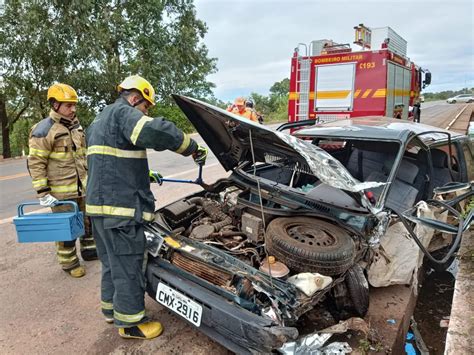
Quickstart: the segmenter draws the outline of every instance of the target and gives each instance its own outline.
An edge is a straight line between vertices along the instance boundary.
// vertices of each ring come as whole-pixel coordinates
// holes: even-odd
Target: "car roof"
[[[451,134],[451,139],[464,136],[461,134],[425,124],[415,123],[409,121],[379,116],[369,116],[340,120],[318,124],[313,127],[299,130],[293,134],[297,136],[313,137],[348,138],[374,140],[386,140],[404,142],[416,134],[425,133],[418,138],[427,145],[435,144],[448,139],[446,133]]]

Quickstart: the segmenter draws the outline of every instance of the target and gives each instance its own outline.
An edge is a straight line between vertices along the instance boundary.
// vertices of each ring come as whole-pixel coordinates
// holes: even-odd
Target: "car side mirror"
[[[424,88],[429,85],[431,84],[431,72],[426,72],[425,74],[425,78],[423,82],[423,88]]]

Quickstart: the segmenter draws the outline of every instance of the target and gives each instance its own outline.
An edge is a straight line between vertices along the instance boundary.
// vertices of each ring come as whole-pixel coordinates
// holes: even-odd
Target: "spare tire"
[[[355,252],[355,246],[354,242],[347,232],[343,229],[334,225],[316,218],[306,217],[281,217],[273,220],[268,226],[265,236],[268,253],[274,256],[288,266],[293,272],[317,272],[324,275],[335,275],[342,274],[353,265]]]

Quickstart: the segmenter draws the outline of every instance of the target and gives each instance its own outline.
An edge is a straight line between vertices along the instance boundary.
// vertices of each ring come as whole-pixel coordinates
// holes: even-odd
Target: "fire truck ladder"
[[[296,110],[295,109],[297,121],[304,120],[308,119],[309,109],[309,102],[310,80],[310,68],[312,60],[309,58],[304,59],[299,56],[296,76],[297,78],[297,90],[299,98],[295,100]]]

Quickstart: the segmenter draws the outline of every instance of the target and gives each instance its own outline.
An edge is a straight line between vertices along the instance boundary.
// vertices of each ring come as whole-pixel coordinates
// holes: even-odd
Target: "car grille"
[[[230,285],[232,277],[231,274],[216,268],[212,267],[205,263],[192,259],[177,252],[174,252],[171,258],[171,263],[176,266],[188,272],[209,282],[218,286],[222,286],[226,287]]]

